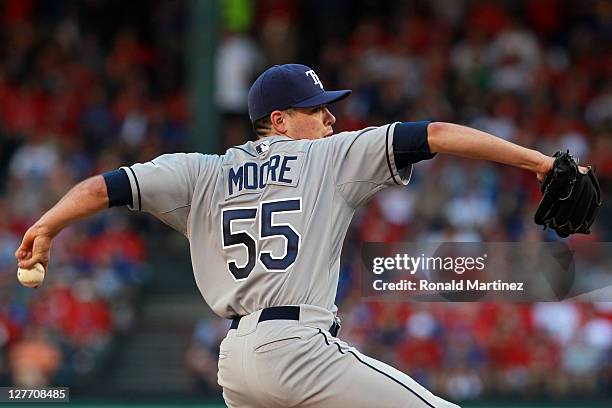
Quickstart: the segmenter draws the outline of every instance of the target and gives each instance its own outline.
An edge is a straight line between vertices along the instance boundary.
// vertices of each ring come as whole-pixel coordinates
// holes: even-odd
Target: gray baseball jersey
[[[386,186],[409,183],[411,166],[398,171],[394,160],[393,143],[395,124],[342,133],[320,140],[295,140],[282,136],[272,136],[229,149],[225,155],[179,154],[164,155],[150,162],[125,168],[131,183],[133,209],[149,212],[188,237],[196,281],[202,295],[215,312],[226,319],[243,315],[236,328],[230,330],[220,346],[218,379],[226,404],[233,408],[271,408],[293,406],[310,408],[367,407],[458,408],[434,395],[408,376],[383,363],[368,357],[333,336],[329,331],[336,312],[335,300],[342,243],[355,209]],[[299,321],[284,320],[258,321],[265,307],[300,305]]]
[[[342,244],[355,208],[363,204],[377,192],[388,186],[408,184],[411,166],[398,171],[394,161],[393,146],[394,124],[341,133],[324,139],[312,140],[296,140],[283,136],[273,136],[232,148],[222,156],[193,153],[163,155],[150,162],[124,168],[130,180],[133,197],[132,209],[149,212],[189,238],[194,273],[198,287],[206,301],[218,315],[227,318],[245,315],[270,306],[307,304],[324,308],[334,313]]]

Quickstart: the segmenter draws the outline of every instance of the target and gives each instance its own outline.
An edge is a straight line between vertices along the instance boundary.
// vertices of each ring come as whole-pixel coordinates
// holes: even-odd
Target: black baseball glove
[[[601,203],[601,190],[593,169],[589,167],[586,174],[580,173],[578,162],[567,152],[559,151],[553,155],[555,159],[552,169],[546,176],[542,183],[541,188],[543,196],[534,217],[535,223],[555,230],[559,236],[564,238],[575,233],[590,234],[590,228],[594,221]]]

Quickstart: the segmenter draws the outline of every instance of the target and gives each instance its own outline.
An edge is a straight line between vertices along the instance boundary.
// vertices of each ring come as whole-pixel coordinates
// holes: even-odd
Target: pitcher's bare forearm
[[[25,268],[32,267],[35,263],[40,262],[47,267],[51,242],[56,235],[67,226],[78,220],[95,214],[107,208],[109,201],[106,184],[103,177],[99,175],[82,181],[75,186],[54,206],[41,217],[25,234],[21,244],[15,253],[20,267]]]
[[[535,150],[529,149],[507,141],[487,133],[469,127],[443,122],[433,122],[428,125],[428,141],[431,152],[447,153],[468,158],[493,161],[518,167],[537,173],[539,178],[551,169],[554,159]]]
[[[103,210],[108,208],[108,196],[105,182],[102,176],[98,175],[87,179],[77,184],[53,207],[48,211],[37,221],[35,225],[43,229],[52,236],[56,235],[67,226],[78,220],[95,214]]]

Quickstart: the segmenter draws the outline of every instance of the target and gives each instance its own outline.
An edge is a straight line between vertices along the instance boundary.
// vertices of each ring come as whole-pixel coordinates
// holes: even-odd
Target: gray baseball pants
[[[300,320],[273,320],[258,322],[261,311],[242,317],[237,329],[229,331],[220,348],[218,382],[223,388],[223,396],[228,407],[235,408],[317,407],[338,408],[457,408],[459,407],[434,395],[408,376],[388,365],[366,356],[329,333],[334,317],[332,313],[324,309],[307,305],[300,305]]]

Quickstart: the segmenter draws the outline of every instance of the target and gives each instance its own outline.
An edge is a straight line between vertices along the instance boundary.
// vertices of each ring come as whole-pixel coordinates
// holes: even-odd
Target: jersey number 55
[[[228,270],[236,280],[244,280],[249,276],[255,266],[257,259],[267,271],[276,272],[285,272],[293,265],[298,255],[301,236],[290,223],[278,223],[274,221],[274,215],[281,213],[301,213],[301,197],[283,200],[269,201],[262,201],[258,207],[236,207],[222,210],[222,225],[223,247],[225,249],[241,245],[247,249],[247,262],[243,265],[239,265],[235,259],[227,260]],[[258,256],[258,245],[267,240],[280,240],[284,241],[282,247],[284,254],[277,257],[273,256],[271,251],[263,251]],[[232,224],[256,219],[258,210],[260,214],[259,231],[259,236],[257,240],[245,229],[234,228]],[[274,248],[280,247],[275,243]]]

